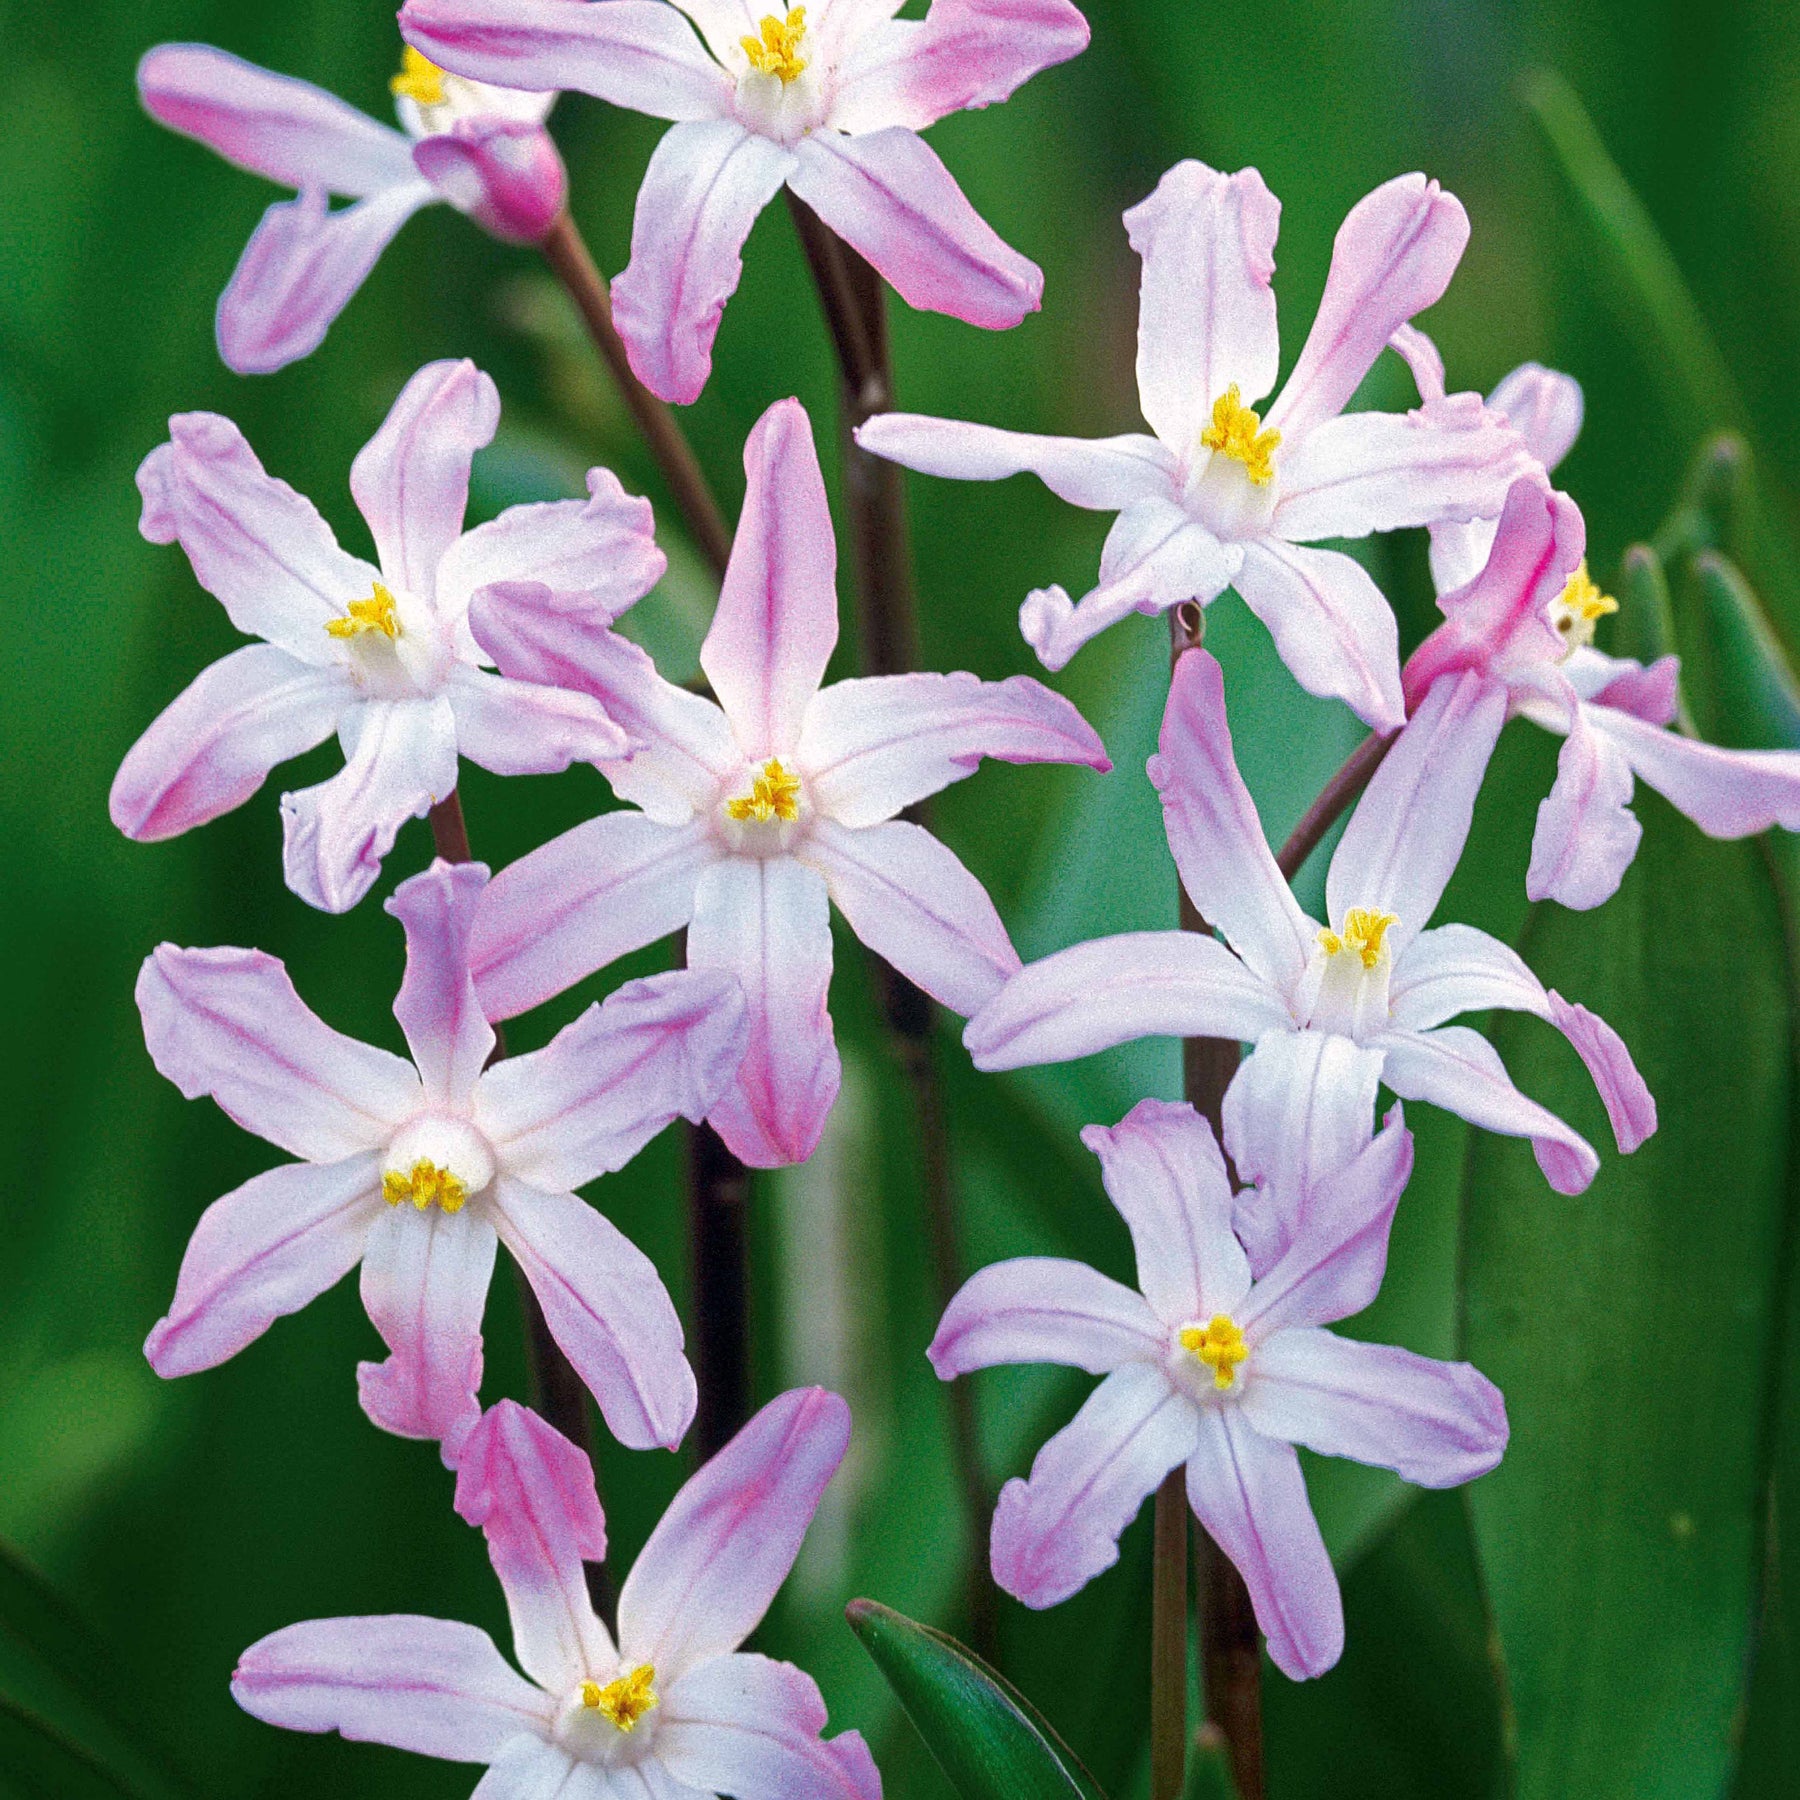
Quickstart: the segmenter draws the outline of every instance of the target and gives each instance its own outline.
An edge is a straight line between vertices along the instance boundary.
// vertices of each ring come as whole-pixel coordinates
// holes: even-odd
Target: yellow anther
[[[462,1209],[468,1197],[466,1185],[458,1176],[425,1158],[414,1162],[410,1171],[386,1171],[383,1176],[383,1197],[391,1207],[409,1201],[417,1210],[424,1211],[435,1203],[445,1214],[454,1214]]]
[[[1254,410],[1243,405],[1239,385],[1234,383],[1214,402],[1211,424],[1202,432],[1200,442],[1206,448],[1241,462],[1252,485],[1265,486],[1272,480],[1274,473],[1273,454],[1283,440],[1280,430],[1262,430],[1260,417]]]
[[[770,759],[755,776],[750,794],[727,802],[725,811],[731,819],[741,822],[794,822],[799,816],[800,783],[798,778],[785,769],[779,759]]]
[[[753,68],[764,74],[777,77],[785,84],[796,80],[808,68],[808,60],[799,53],[805,34],[805,6],[792,7],[783,20],[767,14],[760,22],[760,37],[746,35],[739,40]]]
[[[621,1733],[630,1733],[647,1713],[658,1706],[659,1699],[654,1686],[654,1667],[645,1663],[604,1685],[589,1680],[582,1682],[580,1690],[583,1707],[602,1713]]]
[[[378,632],[393,641],[402,633],[396,613],[394,596],[381,582],[375,582],[370,598],[350,602],[345,617],[328,620],[325,627],[328,634],[337,639],[353,639],[371,632]]]
[[[444,104],[446,97],[444,86],[445,72],[408,43],[404,47],[401,71],[390,79],[390,88],[394,96],[412,98],[420,107],[431,107]]]
[[[1598,619],[1618,611],[1618,602],[1592,582],[1585,560],[1579,564],[1562,593],[1549,607],[1551,622],[1569,650],[1592,644]]]
[[[1360,955],[1364,968],[1372,970],[1378,966],[1385,952],[1385,937],[1388,930],[1398,922],[1398,915],[1354,907],[1347,913],[1342,934],[1326,929],[1318,934],[1318,943],[1327,955],[1334,957],[1346,951],[1353,951]]]
[[[1241,1329],[1228,1315],[1218,1314],[1205,1326],[1195,1325],[1184,1328],[1179,1335],[1180,1345],[1201,1363],[1213,1370],[1215,1388],[1220,1391],[1230,1391],[1236,1380],[1236,1369],[1248,1359],[1250,1352]]]

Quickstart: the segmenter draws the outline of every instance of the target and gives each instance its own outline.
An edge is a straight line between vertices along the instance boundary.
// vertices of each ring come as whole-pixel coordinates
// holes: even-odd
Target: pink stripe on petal
[[[1573,377],[1528,361],[1506,375],[1488,397],[1487,405],[1520,433],[1529,451],[1547,472],[1553,471],[1573,447],[1583,425],[1585,401],[1581,387]]]
[[[414,166],[451,202],[502,241],[521,244],[541,244],[566,207],[567,174],[553,138],[536,120],[486,117],[459,121],[449,130],[423,139],[413,146]]]
[[[454,715],[459,755],[500,775],[559,773],[578,760],[598,767],[629,756],[635,742],[606,712],[598,700],[586,694],[503,678],[485,670],[460,665],[453,670],[446,692]]]
[[[927,1353],[940,1379],[947,1380],[974,1370],[1006,1364],[1053,1363],[1103,1375],[1129,1361],[1158,1361],[1168,1348],[1168,1334],[1142,1296],[1079,1262],[1050,1257],[1025,1257],[987,1266],[966,1282],[948,1305]]]
[[[1800,752],[1785,750],[1737,750],[1700,743],[1617,710],[1592,708],[1587,721],[1625,753],[1637,777],[1659,793],[1709,836],[1726,840],[1749,836],[1777,825],[1791,831],[1800,830]]]
[[[393,1007],[432,1104],[461,1110],[494,1048],[496,1037],[480,1007],[469,971],[468,942],[477,907],[489,878],[485,865],[474,863],[451,864],[437,858],[427,870],[399,885],[384,909],[402,923],[406,940],[406,971]]]
[[[1620,1153],[1631,1154],[1658,1129],[1656,1103],[1619,1034],[1605,1021],[1581,1005],[1568,1002],[1552,989],[1547,995],[1551,1020],[1577,1050],[1600,1092]]]
[[[1593,705],[1627,714],[1655,727],[1666,727],[1675,721],[1679,703],[1680,658],[1672,654],[1663,656],[1647,667],[1622,659],[1613,660],[1612,667],[1616,672],[1592,697]]]

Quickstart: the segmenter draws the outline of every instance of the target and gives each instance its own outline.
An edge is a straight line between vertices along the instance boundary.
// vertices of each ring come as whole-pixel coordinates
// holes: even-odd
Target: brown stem
[[[1353,751],[1307,811],[1277,855],[1277,862],[1284,876],[1291,882],[1332,826],[1364,790],[1398,737],[1397,730],[1384,733],[1372,732]]]
[[[535,1293],[515,1265],[528,1351],[529,1400],[534,1410],[595,1463],[595,1446],[586,1387],[553,1336]],[[460,791],[456,790],[430,809],[429,820],[437,855],[449,863],[473,861]],[[588,1562],[585,1567],[591,1601],[600,1617],[611,1627],[616,1603],[610,1574],[605,1562]],[[506,1057],[507,1048],[502,1026],[493,1024],[495,1043],[489,1063]]]
[[[568,211],[563,212],[541,244],[543,254],[580,313],[592,339],[611,372],[626,405],[647,442],[690,535],[717,578],[723,579],[733,538],[704,473],[672,409],[637,380],[613,320],[609,289]]]
[[[1188,1626],[1187,1608],[1188,1508],[1184,1470],[1178,1467],[1165,1477],[1155,1496],[1152,1604],[1151,1681],[1151,1800],[1181,1800],[1186,1784],[1187,1742]]]
[[[709,1124],[688,1127],[690,1201],[689,1223],[698,1406],[692,1442],[697,1463],[704,1464],[735,1436],[750,1416],[752,1390],[749,1342],[748,1206],[751,1174]]]

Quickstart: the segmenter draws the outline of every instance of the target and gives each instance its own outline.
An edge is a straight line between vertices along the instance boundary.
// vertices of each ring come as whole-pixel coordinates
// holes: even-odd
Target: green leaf
[[[1759,599],[1743,574],[1729,558],[1713,550],[1697,555],[1692,569],[1703,606],[1707,634],[1726,707],[1731,742],[1748,747],[1800,748],[1800,685]]]
[[[1000,1676],[952,1638],[869,1600],[856,1600],[848,1609],[849,1622],[963,1800],[1105,1800],[1105,1796],[1038,1711]]]
[[[1706,439],[1695,453],[1681,491],[1654,539],[1655,552],[1667,565],[1706,549],[1738,551],[1744,540],[1753,508],[1753,466],[1748,446],[1738,433],[1724,430]]]

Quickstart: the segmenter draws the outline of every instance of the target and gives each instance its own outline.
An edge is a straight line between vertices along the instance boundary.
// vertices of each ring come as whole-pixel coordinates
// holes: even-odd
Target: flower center
[[[777,78],[785,85],[797,80],[808,67],[808,59],[801,54],[806,28],[806,11],[804,6],[797,6],[788,11],[783,20],[766,14],[760,22],[760,36],[743,36],[740,41],[751,66],[760,73]]]
[[[750,793],[727,801],[725,809],[728,817],[737,822],[795,822],[799,816],[800,780],[784,767],[778,758],[771,758],[754,777]]]
[[[1217,1314],[1205,1325],[1195,1324],[1184,1328],[1179,1334],[1180,1345],[1201,1364],[1212,1370],[1215,1390],[1228,1392],[1236,1385],[1238,1368],[1248,1360],[1250,1352],[1241,1329],[1229,1315]]]
[[[1398,916],[1364,908],[1353,908],[1346,914],[1342,934],[1328,929],[1319,931],[1318,943],[1328,956],[1333,958],[1352,952],[1358,955],[1365,970],[1375,970],[1387,954],[1385,940],[1388,930],[1398,922]]]
[[[1570,578],[1562,594],[1550,604],[1549,614],[1552,625],[1564,642],[1566,657],[1575,650],[1593,644],[1598,619],[1618,611],[1618,602],[1599,588],[1592,580],[1584,559]]]
[[[389,1170],[383,1174],[383,1197],[390,1207],[409,1201],[418,1211],[425,1211],[435,1203],[445,1214],[454,1214],[462,1209],[468,1196],[466,1184],[448,1168],[441,1167],[427,1158],[418,1158],[407,1171]]]
[[[1283,439],[1280,430],[1264,430],[1259,415],[1252,409],[1243,405],[1239,384],[1233,383],[1214,401],[1211,424],[1202,431],[1200,440],[1202,447],[1242,463],[1250,484],[1257,487],[1268,486],[1274,475],[1273,455]]]
[[[394,596],[381,582],[376,581],[370,598],[349,602],[346,617],[328,620],[325,625],[326,633],[335,639],[354,640],[370,633],[379,633],[391,641],[399,639],[402,627],[396,614]]]
[[[409,98],[423,109],[446,104],[445,72],[409,43],[403,47],[402,69],[390,81],[390,89],[397,98]]]
[[[655,1671],[651,1664],[643,1664],[602,1685],[591,1680],[582,1682],[579,1690],[582,1707],[605,1717],[621,1734],[630,1734],[644,1716],[660,1704],[654,1685]]]
[[[387,1147],[382,1176],[382,1197],[392,1209],[408,1204],[423,1214],[435,1207],[445,1215],[455,1215],[487,1189],[496,1174],[495,1159],[486,1139],[466,1119],[444,1114],[421,1114],[402,1128]]]

